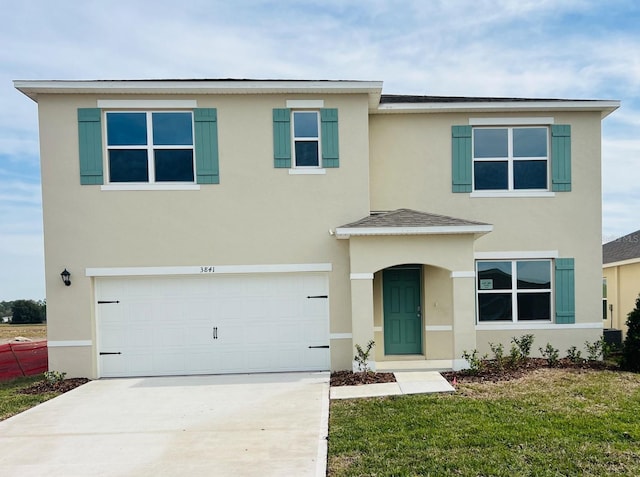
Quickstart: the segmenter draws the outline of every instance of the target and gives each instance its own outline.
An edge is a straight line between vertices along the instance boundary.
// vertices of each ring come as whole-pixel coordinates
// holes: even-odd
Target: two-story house
[[[40,134],[50,368],[76,376],[97,377],[351,369],[355,345],[376,340],[374,366],[378,369],[435,369],[464,367],[463,351],[488,352],[490,342],[508,345],[512,337],[535,333],[534,350],[548,342],[562,351],[601,338],[601,120],[620,105],[615,101],[399,96],[382,94],[381,81],[191,80],[126,81],[15,81],[16,88],[38,103]]]

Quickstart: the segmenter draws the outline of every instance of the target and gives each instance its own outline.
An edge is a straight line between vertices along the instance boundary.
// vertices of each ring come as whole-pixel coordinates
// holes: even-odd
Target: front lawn
[[[48,392],[33,394],[25,394],[21,392],[31,387],[36,383],[39,383],[44,380],[41,374],[36,376],[22,377],[10,381],[0,382],[0,421],[1,421],[61,394],[61,392]]]
[[[399,396],[395,397],[331,401],[328,476],[636,476],[640,475],[640,375],[606,370],[541,369],[511,381],[479,383],[460,383],[456,394]]]

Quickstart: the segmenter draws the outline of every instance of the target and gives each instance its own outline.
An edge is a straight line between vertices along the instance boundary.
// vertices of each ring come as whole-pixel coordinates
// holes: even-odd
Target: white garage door
[[[325,370],[329,369],[329,348],[328,280],[326,274],[316,273],[276,274],[111,278],[96,278],[97,332],[100,376],[110,377]]]

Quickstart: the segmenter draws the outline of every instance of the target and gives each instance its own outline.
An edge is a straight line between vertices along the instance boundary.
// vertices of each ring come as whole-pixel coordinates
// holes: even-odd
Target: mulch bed
[[[379,372],[356,373],[349,371],[339,371],[331,373],[330,386],[341,386],[358,385],[380,383],[385,383],[396,382],[394,374],[387,372]]]
[[[55,383],[51,383],[45,380],[37,382],[26,388],[21,391],[22,394],[31,394],[33,395],[54,392],[65,393],[83,384],[87,383],[90,380],[86,378],[71,378]]]
[[[516,367],[510,367],[506,365],[501,369],[494,360],[489,360],[485,362],[485,366],[479,372],[475,373],[468,370],[441,372],[440,374],[451,383],[472,383],[495,382],[506,381],[520,378],[533,371],[543,368],[549,368],[548,361],[542,358],[528,358],[525,362]],[[601,361],[584,361],[579,363],[575,363],[566,358],[559,360],[555,368],[558,369],[580,369],[584,370],[591,369],[606,369],[617,370],[618,366]]]
[[[542,358],[529,358],[517,367],[502,366],[502,370],[493,359],[485,361],[483,369],[475,373],[468,370],[440,372],[440,374],[451,383],[469,383],[496,382],[507,381],[520,378],[535,370],[543,368],[549,368],[548,361]],[[394,374],[389,372],[369,372],[365,374],[348,371],[339,371],[331,373],[330,386],[341,386],[396,382]],[[606,369],[617,370],[618,366],[601,361],[584,361],[577,364],[565,358],[559,360],[556,368],[585,370],[590,369]]]

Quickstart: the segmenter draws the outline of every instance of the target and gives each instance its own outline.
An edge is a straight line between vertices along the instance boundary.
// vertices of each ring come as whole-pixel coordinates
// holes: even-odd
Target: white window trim
[[[552,250],[550,251],[498,251],[476,252],[474,254],[474,259],[479,260],[509,260],[532,259],[552,259],[559,258],[559,250]]]
[[[130,109],[156,109],[160,108],[193,109],[198,107],[197,100],[97,100],[97,107],[103,109],[119,109],[123,108]]]
[[[468,124],[472,126],[514,126],[527,125],[553,125],[555,122],[553,117],[506,117],[502,118],[498,117],[492,118],[469,118]]]
[[[326,169],[322,168],[300,167],[296,167],[298,168],[289,169],[289,175],[326,175]]]
[[[309,109],[324,108],[324,100],[286,100],[286,108],[297,109]]]
[[[475,295],[477,315],[476,318],[476,326],[485,325],[494,325],[498,326],[513,325],[517,327],[526,327],[527,325],[548,324],[554,324],[555,309],[554,304],[555,289],[554,274],[554,263],[553,259],[546,257],[525,258],[521,257],[517,258],[487,258],[479,259],[475,256],[476,262],[476,272],[478,262],[487,261],[507,261],[511,263],[512,289],[488,290],[479,290],[477,280],[475,286]],[[499,294],[501,293],[510,293],[512,296],[512,316],[511,321],[502,321],[498,324],[489,321],[485,322],[480,321],[479,315],[480,313],[479,294]],[[517,261],[545,261],[549,262],[550,281],[550,288],[540,289],[517,289]],[[550,318],[547,320],[519,320],[517,316],[517,308],[518,304],[517,297],[519,292],[531,294],[540,293],[550,293],[550,299],[549,308]],[[516,283],[512,283],[515,277]]]
[[[508,191],[477,191],[471,192],[469,196],[473,198],[502,198],[506,197],[517,198],[548,198],[556,196],[555,192],[547,191],[542,191],[530,190],[532,191],[520,190]]]
[[[107,184],[107,188],[102,190],[189,190],[181,188],[187,186],[196,186],[196,180],[195,131],[193,115],[193,111],[189,110],[172,111],[174,110],[152,110],[140,111],[124,110],[120,111],[102,110],[103,120],[103,154],[105,163],[104,168]],[[153,142],[153,138],[152,113],[173,113],[175,112],[182,112],[191,114],[192,130],[192,145],[158,145],[158,149],[188,149],[192,150],[192,163],[194,179],[191,182],[155,181],[155,164],[153,151],[156,147]],[[107,116],[110,113],[145,113],[146,117],[147,135],[147,144],[143,146],[129,145],[119,146],[109,146],[108,141]],[[148,182],[111,182],[110,175],[109,150],[126,150],[124,149],[147,150],[147,167],[149,179]],[[178,189],[174,186],[182,187]]]
[[[550,153],[551,143],[550,130],[547,124],[511,124],[507,125],[499,124],[492,124],[484,125],[489,127],[473,127],[472,132],[472,188],[471,197],[503,197],[507,195],[514,197],[546,197],[553,193],[550,188],[551,174],[551,160]],[[521,157],[515,158],[513,154],[513,130],[519,126],[542,127],[546,127],[547,131],[547,139],[546,143],[547,153],[545,157]],[[476,158],[474,154],[475,130],[480,129],[507,129],[507,157],[485,158]],[[515,189],[514,180],[514,164],[521,161],[545,161],[547,173],[547,186],[543,189]],[[476,190],[475,181],[475,164],[481,162],[507,162],[507,178],[508,180],[507,189],[485,190]]]
[[[487,324],[489,323],[476,324],[475,329],[477,331],[516,331],[521,332],[527,330],[548,330],[571,329],[603,329],[603,323],[586,323],[562,324],[548,323],[550,322],[540,323],[533,322],[529,324],[514,324],[510,323],[498,324]]]
[[[101,185],[101,191],[152,191],[150,190],[158,191],[177,191],[181,190],[186,191],[197,191],[201,188],[199,184],[184,183],[177,183],[173,184],[167,183],[155,183],[151,184],[141,183],[114,183],[106,185]]]

